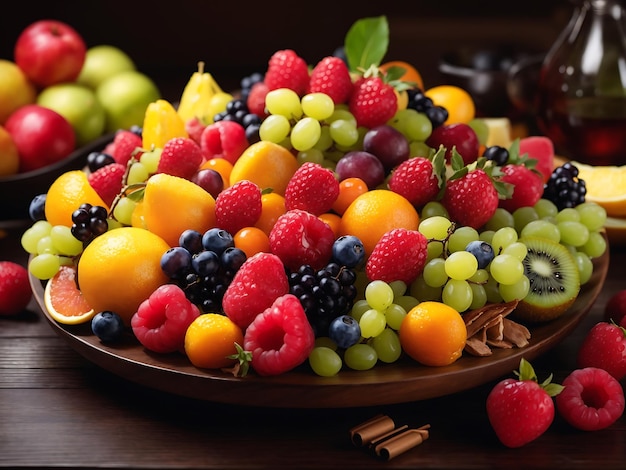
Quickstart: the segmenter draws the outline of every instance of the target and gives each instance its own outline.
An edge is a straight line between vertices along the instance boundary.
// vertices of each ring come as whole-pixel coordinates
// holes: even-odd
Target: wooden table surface
[[[456,395],[405,404],[343,409],[268,409],[219,404],[180,397],[149,389],[117,377],[86,361],[55,334],[33,299],[27,311],[17,316],[0,318],[0,468],[125,468],[290,469],[345,468],[568,468],[626,468],[626,414],[608,429],[594,432],[576,431],[557,416],[547,432],[535,441],[519,449],[508,449],[501,445],[491,430],[485,410],[485,400],[495,382]],[[587,330],[602,318],[605,303],[612,294],[626,287],[626,249],[613,246],[608,276],[601,294],[588,314],[574,332],[554,348],[533,362],[541,381],[552,371],[558,383],[575,367],[574,357]],[[413,427],[430,424],[430,438],[419,446],[388,461],[384,461],[353,445],[348,430],[380,413],[390,416],[398,425]],[[26,265],[27,257],[19,245],[19,238],[25,226],[5,227],[0,240],[0,259],[16,261]]]

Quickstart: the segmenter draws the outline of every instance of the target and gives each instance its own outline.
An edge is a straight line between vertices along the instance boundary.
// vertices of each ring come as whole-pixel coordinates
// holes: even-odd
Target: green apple
[[[109,78],[99,85],[95,94],[105,110],[107,118],[106,131],[114,132],[120,129],[130,129],[133,125],[142,126],[147,106],[161,97],[159,89],[151,78],[139,71],[126,71]]]
[[[98,100],[94,91],[88,87],[70,82],[50,86],[42,90],[37,98],[37,104],[55,111],[63,116],[71,125],[76,135],[76,146],[83,146],[104,134],[106,123],[106,116],[104,108]]]
[[[76,81],[95,90],[102,82],[109,78],[122,72],[135,70],[136,67],[133,61],[123,50],[111,45],[97,45],[87,50],[84,64]]]

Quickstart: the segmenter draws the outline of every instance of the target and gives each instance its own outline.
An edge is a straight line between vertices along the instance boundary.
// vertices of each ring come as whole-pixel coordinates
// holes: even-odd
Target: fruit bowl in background
[[[102,149],[112,139],[111,135],[107,134],[76,150],[62,160],[42,168],[27,172],[4,177],[0,177],[0,221],[27,219],[29,216],[28,211],[30,203],[35,196],[45,193],[57,177],[69,170],[81,169],[85,167],[88,154],[93,151]]]

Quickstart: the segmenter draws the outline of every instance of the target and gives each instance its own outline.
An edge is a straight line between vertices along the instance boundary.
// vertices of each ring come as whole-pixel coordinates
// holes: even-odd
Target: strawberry
[[[267,86],[269,91],[280,88],[289,88],[301,96],[305,94],[308,88],[309,82],[309,75],[308,66],[305,60],[300,57],[292,49],[278,50],[270,57],[267,70],[264,77],[264,81]]]
[[[215,209],[217,226],[227,231],[233,235],[242,228],[254,225],[260,217],[262,208],[261,195],[261,189],[254,183],[248,180],[241,180],[219,193],[216,199],[216,205]]]
[[[588,367],[580,369],[576,369],[565,378],[563,382],[564,390],[556,396],[556,406],[559,413],[569,424],[578,429],[586,431],[594,431],[606,428],[616,422],[624,414],[625,402],[624,391],[619,382],[605,370],[593,367]]]
[[[235,323],[244,330],[250,325],[256,316],[272,305],[277,298],[289,292],[288,279],[282,261],[275,254],[260,252],[247,259],[235,274],[224,295],[222,301],[224,313]]]
[[[269,235],[271,252],[277,255],[287,267],[295,271],[303,264],[309,264],[315,269],[320,269],[327,264],[332,255],[332,248],[335,238],[334,233],[328,224],[309,212],[297,209],[292,209],[279,217]]]
[[[540,385],[537,381],[537,377],[533,368],[523,357],[520,363],[519,372],[515,372],[517,379],[505,379],[496,384],[487,397],[486,406],[489,421],[496,435],[502,444],[511,448],[520,447],[538,438],[547,430],[554,420],[555,408],[552,397],[559,394],[563,388],[561,385],[551,383],[551,376]]]
[[[176,176],[190,180],[196,172],[203,160],[202,152],[200,147],[193,139],[186,137],[176,137],[167,141],[163,147],[157,168],[157,173],[165,173],[174,176]]]
[[[248,108],[250,112],[259,116],[263,118],[267,116],[267,113],[265,109],[265,99],[268,92],[270,91],[268,87],[265,82],[261,81],[254,84],[251,89],[247,98],[246,103]]]
[[[408,200],[416,207],[421,207],[431,200],[435,200],[438,193],[441,180],[440,175],[444,165],[439,164],[439,170],[436,170],[434,165],[437,161],[441,161],[441,158],[430,160],[424,157],[414,157],[406,160],[397,166],[393,171],[389,179],[388,184],[389,189],[403,196]],[[442,156],[442,151],[437,154]]]
[[[27,269],[16,263],[9,261],[0,261],[0,315],[15,315],[21,312],[26,308],[32,297],[32,292],[30,286]]]
[[[115,198],[122,190],[124,177],[126,170],[126,166],[120,163],[113,163],[103,167],[88,175],[88,181],[90,185],[107,205],[110,206]]]
[[[140,158],[141,152],[136,150],[142,148],[142,138],[135,133],[128,130],[119,130],[115,135],[113,142],[112,141],[113,148],[110,154],[112,155],[116,162],[126,166],[133,155],[137,160]]]
[[[317,216],[329,211],[339,194],[339,183],[331,170],[323,167],[319,164],[310,162],[304,162],[296,171],[289,181],[286,188],[285,195],[285,206],[287,210],[296,209],[305,210]]]
[[[244,349],[250,352],[252,357],[250,365],[260,375],[264,376],[279,375],[292,369],[306,361],[315,344],[315,335],[298,298],[291,294],[285,294],[274,301],[272,305],[256,317],[246,330],[244,338]]]
[[[427,257],[427,238],[418,231],[398,228],[385,233],[378,242],[366,262],[366,273],[369,280],[382,280],[386,282],[391,282],[399,280],[409,285],[422,273]]]
[[[360,78],[355,82],[349,102],[349,109],[356,119],[358,126],[372,128],[384,124],[394,116],[397,110],[397,96],[393,87],[383,82],[382,78],[375,76],[364,77]]]
[[[614,323],[604,322],[597,322],[587,334],[576,357],[579,368],[594,367],[606,370],[614,377],[619,380],[626,376],[626,329],[619,326]]]
[[[340,104],[347,103],[351,94],[353,86],[352,80],[347,65],[341,58],[333,56],[328,56],[318,62],[311,72],[308,92],[311,93],[319,92],[324,93],[332,98],[335,104]]]
[[[499,207],[503,208],[512,213],[517,209],[521,207],[533,206],[543,196],[543,183],[541,175],[523,164],[506,164],[501,170],[503,174],[500,178],[500,182],[512,184],[512,194],[510,198],[499,200]]]

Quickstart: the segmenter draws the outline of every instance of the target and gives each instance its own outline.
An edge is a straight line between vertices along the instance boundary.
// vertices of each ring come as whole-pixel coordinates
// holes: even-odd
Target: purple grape
[[[382,163],[386,171],[389,171],[401,163],[409,158],[410,154],[409,142],[403,134],[391,126],[385,124],[371,129],[364,134],[363,146],[363,150],[376,156]]]
[[[370,190],[374,189],[380,185],[384,180],[385,176],[385,170],[381,161],[374,155],[368,152],[362,151],[352,151],[345,154],[338,162],[335,169],[340,181],[353,177],[357,177],[364,181]]]
[[[192,182],[196,184],[201,187],[215,198],[217,198],[217,195],[223,190],[224,186],[223,179],[219,172],[212,169],[202,169],[197,172],[192,178]]]

